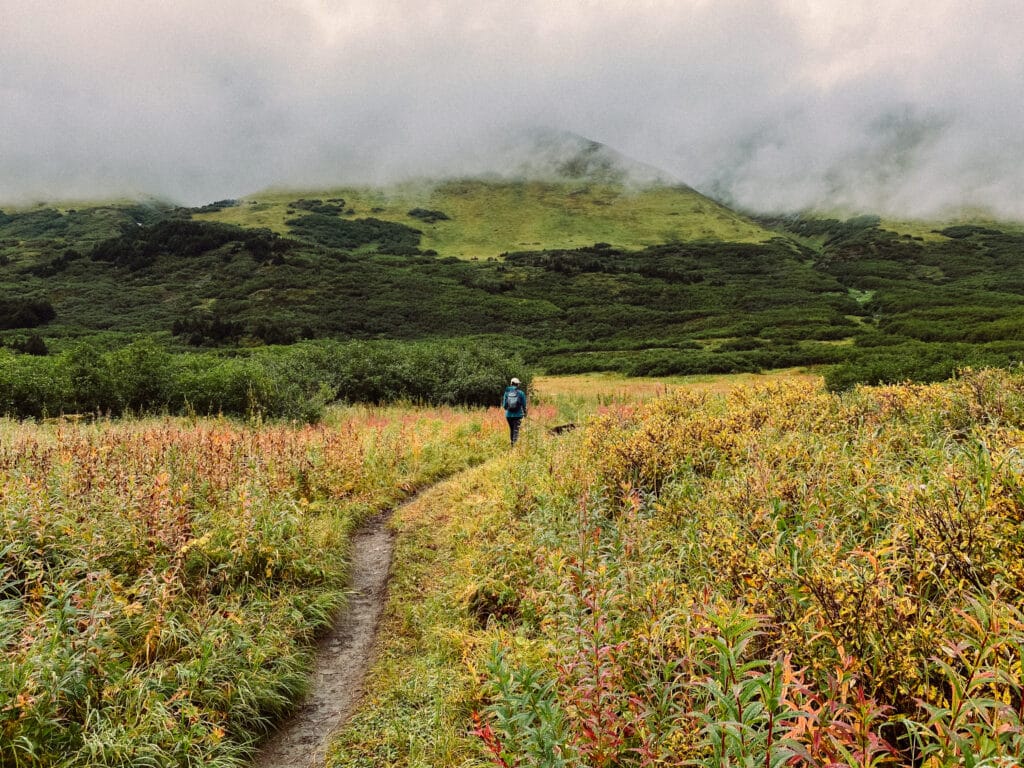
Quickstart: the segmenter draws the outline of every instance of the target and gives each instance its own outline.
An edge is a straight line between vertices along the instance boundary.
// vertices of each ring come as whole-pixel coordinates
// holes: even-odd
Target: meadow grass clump
[[[225,420],[183,419],[34,425],[0,421],[0,755],[0,764],[18,766],[243,765],[259,737],[294,705],[306,686],[314,639],[344,602],[350,532],[366,517],[436,478],[478,462],[504,445],[503,427],[495,412],[360,407],[333,411],[317,426],[243,425]]]
[[[480,543],[477,579],[500,576],[517,599],[517,621],[494,621],[473,640],[472,666],[481,672],[473,730],[478,738],[477,759],[500,765],[565,765],[1013,766],[1024,751],[1024,613],[1022,444],[1024,440],[1024,377],[1001,371],[967,371],[946,384],[861,388],[839,396],[806,381],[734,390],[727,395],[681,390],[649,402],[610,409],[587,428],[522,458],[529,488],[506,484],[504,520]]]

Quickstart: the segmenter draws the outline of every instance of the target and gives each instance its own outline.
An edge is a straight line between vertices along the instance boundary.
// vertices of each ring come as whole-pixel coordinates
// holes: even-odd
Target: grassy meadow
[[[493,456],[508,440],[498,411],[355,407],[332,410],[319,425],[247,424],[221,419],[154,419],[114,422],[0,423],[0,745],[0,766],[244,766],[257,740],[294,705],[305,688],[313,640],[345,602],[348,541],[352,530],[363,520],[427,484]]]
[[[674,241],[707,240],[756,243],[770,239],[772,233],[689,188],[678,186],[657,186],[641,189],[591,181],[511,182],[461,180],[436,183],[408,184],[382,188],[349,188],[304,192],[292,190],[271,191],[240,200],[240,205],[197,215],[199,219],[250,227],[266,227],[285,236],[288,232],[287,221],[295,216],[294,200],[305,198],[344,200],[347,216],[379,218],[422,230],[422,247],[436,251],[441,256],[488,259],[505,252],[537,250],[541,248],[578,248],[605,241],[631,250]],[[449,219],[429,223],[408,214],[416,208],[443,212]]]
[[[806,379],[704,388],[638,386],[632,403],[623,390],[605,403],[590,399],[595,417],[584,427],[556,438],[531,422],[517,450],[449,480],[404,509],[394,523],[399,543],[379,662],[372,672],[365,703],[334,745],[333,766],[928,766],[1017,766],[1024,751],[1024,647],[1021,446],[1024,442],[1024,377],[982,370],[943,384],[861,388],[839,396]],[[568,381],[554,379],[549,397],[537,396],[545,419],[557,418],[568,394]]]

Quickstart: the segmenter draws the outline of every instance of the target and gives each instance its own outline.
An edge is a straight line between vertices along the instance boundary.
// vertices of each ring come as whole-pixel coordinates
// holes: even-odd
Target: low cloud
[[[979,207],[1000,215],[1024,219],[1024,104],[1019,97],[1024,80],[1024,9],[1014,0],[869,0],[858,4],[819,0],[689,0],[528,2],[331,0],[182,2],[69,0],[49,5],[0,0],[4,39],[0,59],[0,201],[154,195],[191,203],[243,195],[271,185],[314,186],[385,182],[411,177],[530,171],[530,140],[562,130],[600,141],[647,166],[740,206],[756,210],[843,209],[926,216]]]

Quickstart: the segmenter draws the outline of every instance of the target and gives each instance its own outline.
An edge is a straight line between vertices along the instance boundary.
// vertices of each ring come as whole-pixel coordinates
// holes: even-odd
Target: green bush
[[[308,422],[318,421],[326,404],[338,400],[379,403],[406,401],[437,405],[494,405],[510,376],[518,376],[528,387],[532,377],[519,355],[509,355],[481,342],[306,342],[287,347],[269,347],[231,357],[215,353],[175,353],[147,338],[107,352],[90,342],[80,342],[62,353],[41,358],[0,349],[0,414],[35,418],[72,413],[127,414],[170,413],[289,419]]]
[[[450,220],[450,217],[442,211],[417,207],[409,210],[407,215],[411,217],[416,218],[427,223],[435,223],[438,221],[445,221]]]
[[[0,349],[0,414],[38,418],[71,411],[71,383],[66,366],[57,366],[54,357],[43,357],[24,354],[17,354],[6,349]]]
[[[370,218],[348,220],[321,213],[312,213],[285,221],[295,235],[332,248],[355,249],[373,245],[383,253],[402,255],[414,255],[419,253],[421,231],[399,223]]]
[[[55,311],[49,300],[44,299],[0,298],[0,330],[4,330],[37,327],[52,321],[56,315]]]

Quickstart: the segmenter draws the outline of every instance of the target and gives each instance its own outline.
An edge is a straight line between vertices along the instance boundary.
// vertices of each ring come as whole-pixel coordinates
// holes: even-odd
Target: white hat
[[[513,377],[511,380],[511,384],[516,385],[520,384],[520,380],[517,378]]]

